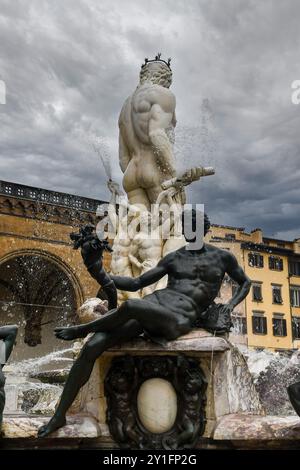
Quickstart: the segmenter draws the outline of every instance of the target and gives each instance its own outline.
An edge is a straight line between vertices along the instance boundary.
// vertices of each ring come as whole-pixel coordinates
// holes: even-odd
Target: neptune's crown
[[[142,68],[146,66],[148,63],[155,62],[161,62],[165,64],[171,70],[170,64],[171,62],[171,58],[167,58],[169,59],[166,61],[162,59],[161,58],[161,53],[159,53],[154,57],[156,58],[152,59],[145,58],[145,61],[143,65],[142,63]]]

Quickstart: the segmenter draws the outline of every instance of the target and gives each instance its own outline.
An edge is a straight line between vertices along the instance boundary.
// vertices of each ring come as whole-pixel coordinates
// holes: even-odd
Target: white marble
[[[101,434],[100,428],[96,420],[90,416],[76,415],[71,416],[67,416],[67,425],[50,435],[50,438],[95,438],[100,436]],[[3,422],[2,430],[4,438],[33,438],[37,437],[37,432],[40,427],[49,421],[49,417],[45,418],[37,417],[25,417],[21,416],[15,417],[11,417],[5,416]]]
[[[102,300],[98,298],[89,298],[78,308],[77,313],[80,323],[87,323],[93,321],[97,319],[103,314],[107,312],[107,308],[108,304],[106,300]]]
[[[146,341],[140,337],[130,342],[126,342],[109,349],[108,352],[118,351],[122,351],[122,353],[133,351],[140,351],[163,352],[169,351],[172,352],[209,352],[213,351],[215,353],[226,351],[230,349],[230,343],[223,337],[217,337],[202,329],[194,329],[193,331],[176,339],[176,340],[167,342],[164,346],[150,341]]]
[[[263,416],[239,413],[241,414],[230,414],[220,418],[217,422],[213,436],[214,440],[252,441],[250,440],[261,441],[292,440],[300,440],[300,420],[298,416]]]
[[[176,176],[175,161],[173,150],[174,130],[176,123],[175,112],[176,102],[175,97],[169,89],[172,79],[172,73],[168,66],[162,62],[151,62],[142,68],[140,75],[140,83],[133,93],[125,102],[122,108],[119,119],[119,163],[124,174],[123,185],[131,204],[142,203],[149,209],[151,204],[155,203],[161,189],[161,183]]]
[[[177,412],[177,395],[173,386],[169,381],[159,378],[154,378],[145,381],[140,388],[137,397],[137,402],[138,414],[142,424],[150,432],[157,434],[169,431],[175,423]]]
[[[264,410],[254,384],[253,378],[250,373],[245,359],[235,346],[230,345],[230,349],[223,354],[216,357],[215,362],[215,366],[213,374],[213,385],[215,409],[215,415],[218,417],[231,413],[240,413],[247,412],[256,415],[264,414]]]
[[[184,187],[208,175],[214,174],[214,169],[210,167],[205,168],[199,165],[185,170],[179,174],[175,159],[174,148],[176,119],[175,114],[176,100],[169,88],[172,82],[172,72],[169,66],[158,58],[153,61],[147,61],[140,71],[140,82],[130,97],[126,99],[119,117],[119,162],[123,175],[123,187],[128,199],[127,201],[117,183],[110,179],[107,184],[112,195],[108,210],[108,214],[113,231],[113,237],[108,232],[108,238],[113,239],[113,250],[111,262],[111,273],[114,275],[134,277],[140,276],[155,266],[167,254],[185,245],[180,224],[173,221],[181,219],[181,211],[186,199]],[[167,286],[167,276],[138,292],[117,291],[119,302],[132,298],[142,297]],[[158,209],[163,206],[167,208],[166,218],[162,221]],[[180,210],[170,211],[170,207],[177,205]]]

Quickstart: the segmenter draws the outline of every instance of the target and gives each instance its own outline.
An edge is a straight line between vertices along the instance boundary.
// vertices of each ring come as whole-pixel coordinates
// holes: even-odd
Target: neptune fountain
[[[109,348],[143,335],[158,343],[163,345],[191,332],[193,328],[201,326],[216,332],[222,324],[221,332],[228,332],[230,328],[230,315],[236,305],[242,301],[248,293],[251,283],[232,254],[210,245],[204,244],[202,239],[211,227],[208,217],[195,209],[183,209],[181,218],[177,220],[182,229],[178,240],[180,247],[163,255],[166,240],[175,236],[170,225],[167,238],[158,238],[158,245],[151,239],[151,235],[144,232],[145,227],[150,229],[156,219],[155,227],[159,227],[160,203],[166,199],[169,211],[174,203],[182,209],[186,200],[184,186],[206,175],[213,173],[213,169],[199,166],[177,175],[172,146],[176,121],[175,116],[175,98],[169,89],[172,76],[170,61],[165,62],[158,54],[154,60],[146,60],[140,72],[140,84],[134,93],[124,104],[119,118],[120,136],[120,166],[124,174],[123,185],[128,197],[128,211],[140,219],[136,226],[140,241],[141,252],[148,252],[146,269],[136,277],[103,273],[102,262],[103,242],[87,228],[82,230],[75,241],[75,248],[81,244],[83,260],[89,271],[104,289],[113,282],[116,288],[124,292],[144,292],[147,287],[157,283],[166,276],[167,284],[164,288],[156,289],[139,298],[125,300],[117,307],[109,300],[109,311],[99,319],[89,323],[55,329],[56,336],[64,340],[72,340],[93,334],[84,345],[70,372],[54,415],[48,423],[40,428],[39,437],[45,437],[66,424],[66,414],[82,386],[88,381],[96,360]],[[230,302],[224,305],[214,303],[226,273],[239,286]],[[201,417],[201,408],[199,404],[189,418],[185,415],[186,425],[194,430],[186,435],[186,439],[172,437],[172,447],[180,444],[190,445],[195,441],[194,420]],[[134,263],[136,268],[145,269],[144,260],[141,255]],[[201,398],[196,387],[194,392],[197,402]],[[115,198],[115,186],[110,181],[110,188]],[[204,234],[201,230],[201,214],[204,219]],[[133,254],[128,249],[128,259],[133,262]],[[156,205],[157,215],[153,214],[152,205]]]
[[[53,416],[27,422],[30,438],[38,438],[36,445],[62,437],[82,438],[89,437],[98,438],[99,446],[116,444],[123,448],[154,449],[177,449],[201,447],[204,439],[235,442],[250,440],[253,445],[259,439],[276,440],[287,420],[266,416],[244,356],[227,340],[231,325],[231,315],[235,308],[248,294],[251,284],[233,254],[205,242],[204,238],[210,227],[210,221],[201,204],[187,204],[185,187],[215,173],[214,169],[200,164],[179,171],[174,150],[176,119],[176,100],[170,89],[172,78],[170,60],[164,61],[159,53],[153,60],[146,59],[141,68],[139,85],[123,105],[119,119],[119,162],[123,177],[123,189],[113,180],[110,171],[107,184],[111,196],[105,215],[96,227],[86,226],[71,235],[75,250],[80,248],[83,261],[90,275],[99,283],[100,289],[96,298],[88,299],[77,312],[80,324],[55,328],[55,336],[64,341],[75,341],[73,365],[67,372]],[[233,296],[224,303],[215,303],[225,276],[238,284]],[[109,269],[104,269],[103,254],[105,250],[110,252],[111,261]],[[80,428],[81,419],[93,424],[91,433]],[[6,437],[21,437],[6,424]],[[12,421],[16,429],[20,419]]]

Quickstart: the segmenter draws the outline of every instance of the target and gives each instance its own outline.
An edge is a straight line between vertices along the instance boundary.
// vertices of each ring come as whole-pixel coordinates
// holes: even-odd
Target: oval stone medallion
[[[175,422],[177,413],[177,396],[174,388],[169,381],[159,378],[155,378],[144,381],[141,386],[137,396],[137,406],[139,418],[144,427],[151,433],[159,434],[169,431],[173,426]]]

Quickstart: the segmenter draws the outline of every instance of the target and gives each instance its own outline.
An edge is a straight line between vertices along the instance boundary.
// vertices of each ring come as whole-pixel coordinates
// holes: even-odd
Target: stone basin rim
[[[273,415],[260,415],[248,413],[235,413],[218,418],[213,434],[213,439],[219,441],[227,440],[234,441],[265,441],[288,440],[300,440],[300,418],[296,415],[279,416]]]

